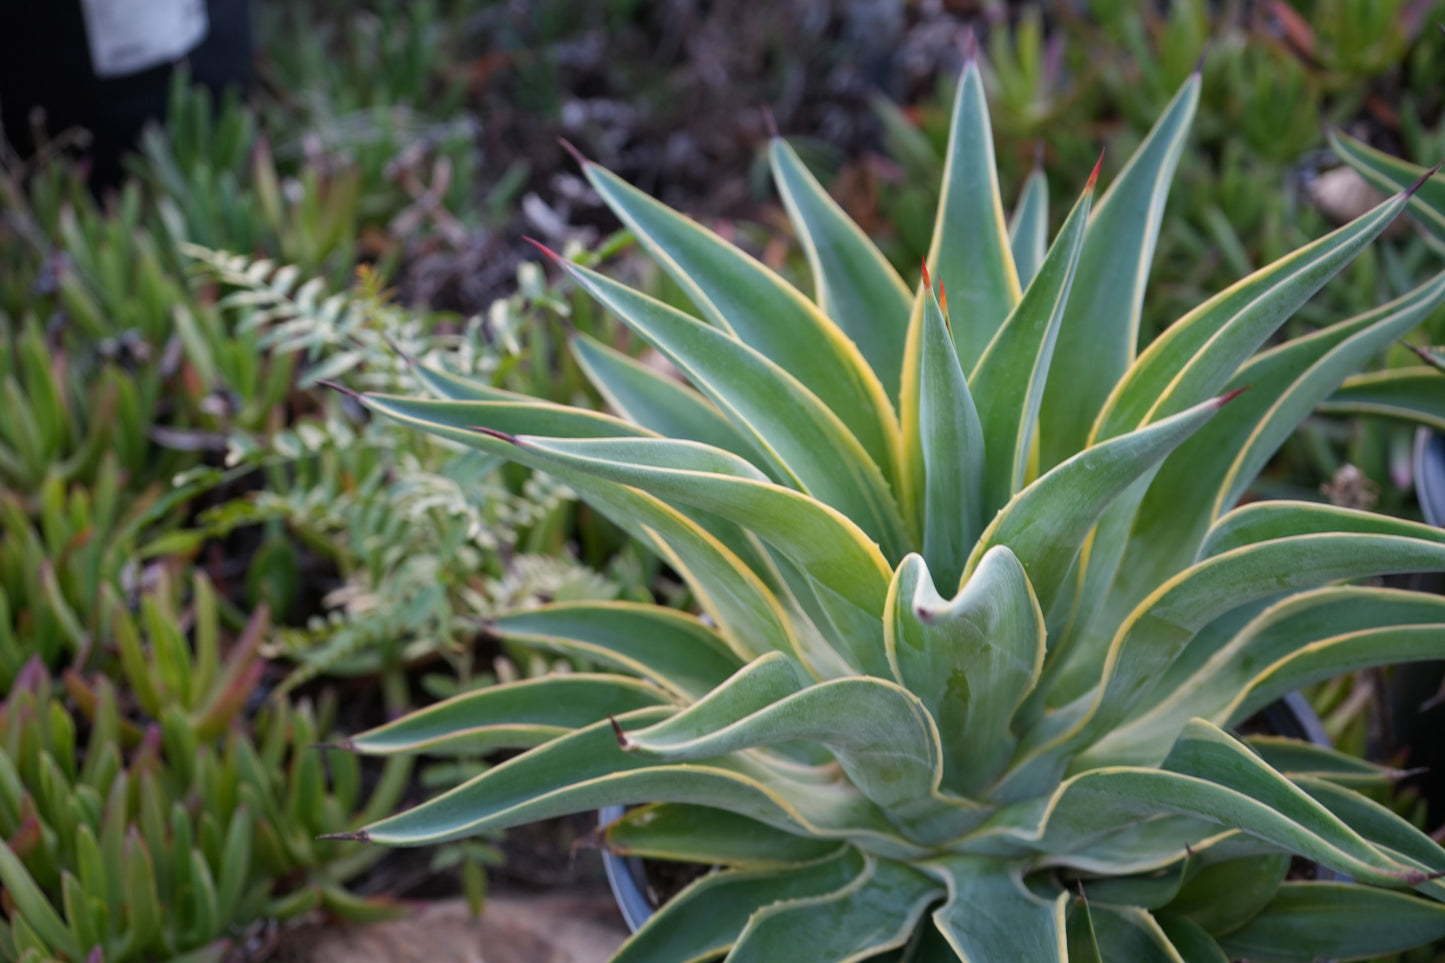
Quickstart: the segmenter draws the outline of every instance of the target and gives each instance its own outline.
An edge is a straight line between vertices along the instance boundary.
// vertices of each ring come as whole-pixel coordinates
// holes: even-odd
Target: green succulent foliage
[[[268,419],[290,391],[295,365],[290,357],[267,358],[254,335],[229,331],[215,307],[196,297],[170,265],[175,251],[140,223],[141,195],[133,182],[106,211],[87,196],[42,178],[26,185],[6,180],[21,202],[8,211],[9,238],[28,250],[29,286],[14,315],[0,311],[0,390],[8,414],[0,423],[0,683],[8,683],[33,654],[54,668],[88,651],[104,620],[97,602],[103,585],[116,589],[136,578],[136,553],[147,536],[183,519],[189,502],[203,490],[198,484],[171,485],[176,474],[191,468],[231,429],[257,426]]]
[[[103,633],[106,616],[100,597],[136,579],[135,554],[140,532],[195,490],[182,488],[163,496],[158,488],[128,501],[116,457],[106,456],[88,487],[67,487],[56,477],[47,478],[29,500],[14,492],[0,492],[0,687],[8,687],[28,660],[38,656],[47,666],[56,667],[93,655],[93,640]]]
[[[183,276],[185,263],[178,250],[187,243],[269,254],[340,281],[346,278],[357,257],[357,242],[362,227],[361,200],[367,187],[357,166],[339,157],[317,158],[316,164],[278,165],[253,107],[243,104],[233,90],[217,101],[207,89],[192,85],[184,70],[173,76],[165,127],[148,127],[129,166],[137,183],[144,186],[153,202],[147,209],[153,231],[168,241],[168,266],[175,276]]]
[[[1351,375],[1321,407],[1322,412],[1340,415],[1363,415],[1419,424],[1445,432],[1445,378],[1441,378],[1442,360],[1432,349],[1416,348],[1421,364],[1391,367]],[[1388,191],[1419,184],[1410,201],[1410,214],[1431,246],[1445,254],[1445,176],[1378,151],[1343,132],[1331,132],[1331,143],[1338,156],[1373,184]]]
[[[1392,899],[1423,922],[1409,940],[1443,935],[1440,846],[1350,788],[1358,762],[1318,747],[1231,736],[1226,730],[1294,688],[1365,666],[1445,655],[1445,610],[1437,597],[1341,584],[1382,574],[1445,568],[1445,537],[1428,526],[1310,503],[1271,501],[1235,507],[1262,466],[1321,399],[1445,300],[1445,274],[1393,302],[1274,347],[1264,347],[1297,308],[1362,250],[1410,203],[1405,193],[1206,300],[1137,351],[1146,276],[1172,174],[1185,145],[1201,82],[1193,75],[1096,205],[1092,180],[1046,251],[1013,246],[1041,232],[1002,211],[980,72],[971,63],[962,76],[925,283],[914,293],[778,140],[771,146],[775,175],[815,273],[812,300],[746,255],[591,163],[588,180],[697,305],[697,317],[661,304],[587,267],[558,260],[570,276],[676,366],[692,387],[648,382],[652,402],[616,405],[623,418],[516,399],[495,400],[440,374],[429,379],[436,401],[368,393],[367,406],[400,422],[552,473],[666,559],[687,579],[707,619],[626,603],[549,606],[496,619],[497,633],[592,655],[609,673],[533,680],[458,697],[354,738],[356,749],[386,755],[462,745],[532,749],[436,799],[364,829],[375,843],[424,845],[608,804],[653,802],[612,828],[621,850],[724,865],[667,904],[619,952],[615,960],[867,960],[902,948],[924,960],[1220,959],[1243,950],[1261,961],[1389,952],[1408,936],[1369,908]],[[1291,853],[1357,879],[1351,888],[1284,880]],[[621,366],[591,372],[619,400],[644,377]],[[1309,920],[1348,913],[1369,922],[1349,931]]]
[[[277,132],[305,131],[305,137],[289,136],[276,139],[277,157],[300,164],[318,148],[343,163],[354,174],[358,191],[352,199],[363,222],[385,224],[421,202],[421,207],[435,206],[447,218],[476,208],[478,159],[476,124],[461,110],[467,87],[449,46],[468,28],[462,11],[443,11],[437,3],[427,2],[385,2],[362,10],[353,5],[334,11],[319,10],[317,4],[298,3],[261,11],[264,32],[287,38],[269,47],[263,70],[282,94],[268,105],[266,127]],[[196,237],[197,242],[245,250]],[[514,178],[524,179],[526,171],[519,168]],[[520,185],[504,186],[504,194]]]
[[[130,488],[139,491],[195,463],[204,434],[235,423],[250,427],[269,415],[284,397],[293,376],[287,358],[269,364],[253,337],[232,335],[210,304],[188,289],[171,236],[144,223],[145,194],[135,180],[128,183],[104,210],[85,193],[59,189],[39,175],[28,182],[4,181],[13,201],[3,239],[25,253],[26,289],[11,309],[0,309],[0,386],[13,410],[0,431],[0,480],[18,491],[34,491],[52,474],[69,483],[87,481],[108,451],[119,459]]]
[[[396,803],[409,778],[409,759],[387,766],[366,809],[358,809],[362,775],[350,756],[337,757],[327,769],[313,743],[330,728],[335,707],[270,701],[255,720],[246,718],[267,666],[260,654],[267,628],[264,606],[234,637],[224,629],[221,600],[199,575],[186,601],[167,580],[142,598],[138,613],[108,588],[101,598],[108,627],[106,647],[120,666],[111,673],[66,672],[62,691],[36,659],[14,679],[0,708],[0,879],[8,896],[0,938],[0,960],[222,960],[242,933],[256,921],[287,918],[320,906],[352,919],[374,919],[394,912],[394,906],[348,893],[343,883],[374,860],[374,854],[351,844],[316,840],[327,827],[366,822]]]
[[[1149,337],[1235,278],[1287,255],[1328,229],[1328,221],[1300,186],[1310,178],[1311,152],[1325,146],[1320,117],[1330,124],[1396,132],[1413,158],[1431,162],[1443,153],[1419,120],[1438,115],[1445,36],[1429,25],[1440,18],[1440,4],[1370,3],[1366,0],[1257,4],[1216,4],[1187,0],[1156,7],[1112,2],[1091,2],[1087,13],[1051,9],[1046,31],[1030,10],[988,26],[986,83],[996,116],[1000,178],[1007,190],[1028,180],[1030,159],[1042,152],[1061,175],[1052,182],[1054,205],[1069,204],[1103,139],[1111,158],[1129,156],[1184,78],[1201,61],[1205,81],[1195,125],[1198,145],[1180,161],[1175,201],[1160,227],[1152,293],[1142,323]],[[886,140],[904,175],[880,187],[880,210],[897,233],[884,247],[897,267],[912,266],[926,249],[948,125],[948,84],[906,115],[885,102],[878,105]],[[1318,327],[1404,293],[1431,272],[1430,251],[1409,237],[1377,246],[1359,258],[1325,296],[1301,308],[1299,320]],[[1366,105],[1384,86],[1400,117],[1398,128]]]

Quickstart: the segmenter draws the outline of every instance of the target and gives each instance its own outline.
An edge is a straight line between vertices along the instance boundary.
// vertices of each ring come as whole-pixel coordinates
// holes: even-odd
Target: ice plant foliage
[[[1343,379],[1445,301],[1445,275],[1374,311],[1266,349],[1287,318],[1411,203],[1409,191],[1209,299],[1138,351],[1140,309],[1160,218],[1199,95],[1193,75],[1100,199],[1090,183],[1047,248],[1042,190],[1005,219],[979,68],[970,63],[958,87],[941,201],[923,285],[912,291],[781,140],[771,143],[772,171],[815,276],[811,299],[748,255],[593,164],[583,163],[591,184],[697,306],[685,314],[576,263],[558,265],[680,370],[688,385],[661,377],[605,345],[579,338],[574,351],[615,415],[542,402],[422,367],[435,401],[367,394],[372,411],[557,476],[666,560],[690,584],[700,615],[633,603],[553,604],[496,618],[499,637],[590,659],[602,668],[470,692],[354,738],[367,754],[528,749],[454,790],[366,829],[379,844],[425,845],[613,804],[642,804],[604,832],[614,851],[718,866],[670,901],[619,950],[616,962],[897,960],[983,963],[1354,959],[1445,935],[1445,850],[1360,792],[1396,774],[1316,746],[1229,730],[1296,687],[1368,665],[1445,657],[1445,598],[1352,584],[1379,574],[1445,569],[1445,533],[1415,523],[1312,503],[1239,501],[1272,452]],[[1286,878],[1292,853],[1349,879]]]

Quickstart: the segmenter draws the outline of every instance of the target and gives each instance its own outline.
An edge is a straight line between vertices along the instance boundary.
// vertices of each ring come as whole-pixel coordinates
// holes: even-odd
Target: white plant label
[[[96,77],[107,78],[124,76],[179,59],[194,49],[207,34],[209,24],[204,0],[82,0],[92,64]]]

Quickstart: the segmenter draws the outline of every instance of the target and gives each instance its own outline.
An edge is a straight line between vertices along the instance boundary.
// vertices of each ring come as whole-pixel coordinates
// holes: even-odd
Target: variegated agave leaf
[[[1360,367],[1445,301],[1445,274],[1380,309],[1269,348],[1285,320],[1414,201],[1408,191],[1201,304],[1140,351],[1137,327],[1160,218],[1198,99],[1199,77],[1189,78],[1147,139],[1096,200],[1093,179],[1049,245],[1041,175],[1032,180],[1010,226],[1000,197],[979,67],[971,62],[960,81],[934,240],[920,287],[911,289],[780,139],[769,153],[778,187],[814,273],[811,297],[745,253],[591,163],[586,177],[698,308],[691,316],[578,264],[557,263],[684,375],[686,386],[660,377],[603,345],[581,339],[574,349],[615,416],[535,402],[427,369],[437,401],[366,395],[374,412],[555,475],[662,557],[690,584],[699,614],[628,603],[566,603],[505,615],[490,627],[502,638],[591,659],[598,672],[521,682],[464,695],[354,738],[360,752],[527,749],[445,795],[368,827],[373,842],[416,846],[615,804],[644,804],[605,831],[617,851],[721,866],[670,901],[619,951],[616,961],[994,961],[1297,960],[1382,953],[1445,934],[1445,850],[1357,792],[1394,775],[1331,751],[1275,738],[1236,739],[1226,729],[1293,687],[1372,664],[1445,657],[1445,607],[1438,598],[1352,584],[1385,573],[1445,569],[1445,537],[1434,529],[1371,514],[1283,501],[1235,507],[1257,473],[1299,423]],[[1291,853],[1356,880],[1353,884],[1284,882]]]

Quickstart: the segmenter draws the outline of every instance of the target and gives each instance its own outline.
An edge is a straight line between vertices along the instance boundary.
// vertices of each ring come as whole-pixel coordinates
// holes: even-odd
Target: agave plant
[[[772,171],[815,275],[812,300],[734,246],[585,161],[589,181],[693,301],[693,317],[576,264],[560,267],[677,367],[691,386],[665,379],[594,340],[578,340],[575,354],[618,416],[536,401],[422,366],[435,401],[366,394],[374,412],[557,476],[666,560],[691,586],[700,614],[638,604],[553,604],[496,618],[498,636],[589,658],[606,670],[534,679],[463,695],[355,737],[354,748],[372,754],[529,749],[440,797],[367,827],[363,836],[384,845],[425,845],[612,804],[643,804],[604,832],[614,850],[718,867],[674,897],[628,940],[614,961],[853,961],[1305,960],[1386,952],[1445,934],[1445,849],[1359,791],[1395,774],[1322,747],[1230,731],[1297,686],[1364,666],[1445,656],[1445,598],[1349,583],[1386,573],[1445,568],[1445,534],[1415,523],[1308,502],[1240,502],[1256,473],[1320,399],[1445,299],[1445,275],[1362,316],[1265,349],[1287,318],[1411,203],[1408,191],[1197,306],[1141,352],[1135,346],[1149,263],[1171,179],[1199,97],[1193,75],[1096,205],[1093,179],[1048,246],[1042,189],[1030,192],[1010,223],[1003,214],[980,72],[970,63],[958,86],[941,200],[923,283],[912,292],[780,139],[771,144]],[[1349,879],[1290,872],[1292,853]]]

